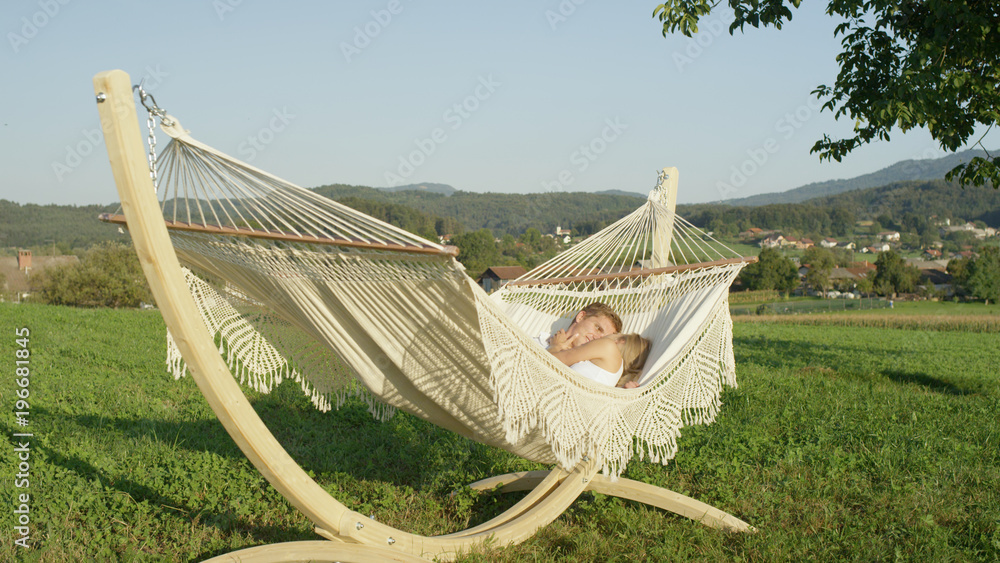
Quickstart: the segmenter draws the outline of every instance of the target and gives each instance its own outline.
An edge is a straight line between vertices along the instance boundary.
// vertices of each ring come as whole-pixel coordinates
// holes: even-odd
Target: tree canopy
[[[740,273],[740,278],[749,290],[775,290],[787,293],[796,288],[799,283],[797,268],[792,260],[784,256],[777,250],[765,246],[760,251],[757,262],[749,265]]]
[[[953,260],[948,264],[948,270],[954,276],[955,282],[961,286],[967,294],[977,299],[983,299],[989,302],[1000,302],[1000,248],[994,247],[984,247],[978,257]]]
[[[954,152],[968,143],[979,125],[994,126],[1000,115],[1000,17],[1000,2],[981,0],[829,0],[826,13],[839,21],[833,35],[841,37],[840,71],[833,85],[819,85],[812,93],[825,102],[822,108],[854,122],[854,136],[835,140],[826,135],[810,149],[822,159],[839,161],[857,147],[875,140],[888,140],[894,127],[904,132],[917,127],[926,128],[943,149]],[[791,8],[798,8],[803,0],[725,0],[733,12],[730,34],[747,26],[780,28],[794,17]],[[678,31],[689,37],[698,31],[698,22],[722,4],[724,0],[668,0],[653,11],[663,24],[663,36]],[[960,184],[980,186],[990,182],[995,190],[1000,186],[1000,156],[986,155],[951,169],[946,178],[959,180]]]
[[[830,278],[836,261],[833,253],[830,249],[814,246],[806,250],[801,260],[803,265],[808,265],[808,271],[805,276],[805,282],[814,289],[818,290],[825,294],[826,290],[830,283]]]
[[[490,230],[485,228],[474,231],[457,235],[452,238],[452,243],[460,249],[458,260],[465,266],[467,274],[474,278],[480,275],[489,267],[502,264],[500,251]]]
[[[78,263],[47,269],[31,275],[31,286],[40,290],[41,299],[46,303],[84,307],[139,307],[141,303],[153,301],[146,279],[135,251],[131,246],[111,241],[107,241],[90,248]]]
[[[914,291],[920,279],[920,272],[916,267],[907,264],[904,257],[891,250],[880,253],[876,262],[876,271],[873,277],[872,282],[875,289],[879,294],[888,295],[898,293],[906,293]]]

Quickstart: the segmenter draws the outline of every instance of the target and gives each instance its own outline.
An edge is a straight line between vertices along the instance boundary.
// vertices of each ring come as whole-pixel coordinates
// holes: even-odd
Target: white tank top
[[[569,367],[584,377],[592,380],[612,387],[616,386],[623,372],[624,364],[624,360],[616,372],[611,372],[600,367],[588,360],[585,360],[572,365]]]

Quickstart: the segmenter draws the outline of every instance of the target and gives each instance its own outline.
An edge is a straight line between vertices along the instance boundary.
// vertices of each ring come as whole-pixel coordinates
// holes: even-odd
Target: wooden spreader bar
[[[757,257],[743,257],[737,258],[723,259],[712,261],[655,268],[637,269],[614,273],[586,275],[559,278],[524,280],[520,280],[508,282],[508,286],[546,285],[611,280],[681,272],[738,263],[757,263]]]
[[[457,256],[459,252],[458,247],[448,246],[443,250],[430,246],[409,246],[392,243],[373,243],[358,239],[319,237],[307,235],[298,235],[277,231],[269,231],[253,229],[248,227],[224,227],[169,220],[164,220],[167,229],[190,232],[195,232],[219,235],[238,236],[290,242],[329,245],[376,250],[382,250],[423,254],[432,254]],[[127,225],[125,215],[105,213],[98,216],[101,221],[114,224]]]

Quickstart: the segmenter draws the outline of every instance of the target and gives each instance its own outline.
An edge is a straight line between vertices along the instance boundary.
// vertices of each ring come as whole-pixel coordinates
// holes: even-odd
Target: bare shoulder
[[[614,342],[609,339],[601,338],[603,339],[596,339],[576,347],[564,350],[553,352],[554,355],[568,365],[587,360],[592,361],[603,367],[607,365],[612,365],[612,372],[620,363],[621,354]]]
[[[587,359],[595,362],[603,368],[613,371],[620,365],[622,357],[620,349],[612,339],[608,338],[602,338],[591,341],[587,344],[588,348],[586,352]]]
[[[594,351],[601,356],[612,356],[621,355],[618,348],[614,341],[608,338],[600,338],[592,341],[587,344],[588,346],[592,346]]]

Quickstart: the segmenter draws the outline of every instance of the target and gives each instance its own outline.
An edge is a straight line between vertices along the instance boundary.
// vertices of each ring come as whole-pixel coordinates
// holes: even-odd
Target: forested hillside
[[[993,227],[1000,227],[1000,191],[988,188],[963,188],[943,180],[900,182],[885,186],[814,199],[804,203],[770,205],[755,207],[742,207],[707,204],[680,207],[678,213],[697,225],[722,235],[734,235],[751,227],[839,236],[845,233],[859,220],[873,220],[883,216],[899,220],[908,214],[914,214],[926,220],[930,216],[968,221],[980,220]]]
[[[475,231],[487,227],[497,239],[508,233],[517,237],[530,228],[549,234],[558,226],[571,229],[581,235],[589,235],[637,208],[643,200],[634,196],[559,192],[528,194],[475,193],[458,191],[449,196],[428,191],[389,192],[362,186],[330,185],[314,189],[319,193],[376,217],[426,237]],[[962,188],[942,180],[904,182],[815,199],[804,203],[744,207],[716,204],[681,205],[677,212],[698,226],[722,236],[733,235],[752,227],[836,236],[849,232],[857,221],[889,217],[898,221],[910,213],[926,219],[932,216],[970,221],[980,220],[993,227],[1000,227],[1000,191],[987,188]],[[70,206],[21,204],[0,200],[0,247],[43,247],[54,243],[62,254],[105,240],[127,240],[116,227],[99,222],[96,218],[99,213],[117,210],[117,205]]]
[[[355,196],[348,196],[337,200],[341,203],[368,215],[413,233],[417,234],[434,242],[438,242],[438,235],[449,234],[460,234],[465,230],[460,222],[453,218],[447,217],[440,217],[425,213],[412,207],[396,203],[377,201]]]
[[[313,189],[318,193],[332,199],[359,198],[405,205],[433,216],[453,218],[463,225],[466,232],[489,228],[497,238],[507,233],[516,236],[533,227],[544,233],[552,233],[557,226],[573,229],[581,234],[590,234],[631,212],[641,205],[642,200],[633,196],[584,193],[555,192],[535,194],[476,193],[456,191],[451,195],[421,191],[387,192],[367,187],[336,184]]]
[[[811,204],[823,207],[843,207],[867,218],[875,218],[881,215],[887,215],[898,218],[911,212],[924,217],[934,216],[969,221],[980,220],[994,227],[1000,227],[1000,190],[981,187],[960,188],[957,184],[939,180],[900,182],[876,188],[811,200]]]
[[[482,194],[457,191],[450,195],[428,191],[384,191],[368,187],[337,184],[315,188],[315,192],[422,236],[457,234],[489,228],[497,238],[507,234],[519,236],[531,227],[543,233],[552,233],[558,225],[585,235],[593,233],[637,208],[643,200],[632,196],[558,192],[539,194]],[[39,247],[55,243],[61,253],[85,249],[98,242],[106,240],[127,240],[127,235],[120,234],[117,227],[102,223],[96,219],[98,214],[118,210],[117,204],[108,206],[73,206],[21,204],[0,200],[0,248],[22,248]]]
[[[20,204],[5,200],[0,200],[0,248],[7,247],[23,248],[55,245],[60,253],[67,254],[74,249],[85,249],[98,242],[108,240],[128,240],[126,235],[119,234],[118,227],[100,222],[97,217],[100,213],[113,212],[117,209],[117,205],[104,206],[98,205],[83,206]]]

